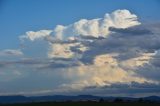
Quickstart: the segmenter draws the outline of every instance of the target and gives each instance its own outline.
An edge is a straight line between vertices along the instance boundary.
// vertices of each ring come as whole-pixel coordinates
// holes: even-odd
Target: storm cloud
[[[1,83],[8,88],[9,84],[20,79],[22,84],[24,83],[26,79],[34,80],[34,83],[37,83],[37,86],[43,85],[47,82],[52,85],[48,87],[41,87],[39,88],[33,87],[35,91],[44,92],[52,92],[53,94],[60,93],[69,93],[78,94],[88,93],[92,94],[94,92],[95,95],[103,95],[104,90],[110,95],[114,95],[118,92],[122,92],[121,96],[122,95],[131,95],[137,93],[135,96],[139,95],[143,95],[143,93],[159,93],[160,82],[159,75],[160,75],[159,70],[160,66],[159,62],[160,38],[160,30],[159,32],[160,24],[158,23],[142,23],[138,21],[138,17],[134,14],[127,10],[117,10],[109,14],[105,14],[104,18],[97,18],[90,20],[86,19],[82,19],[69,25],[58,25],[52,30],[30,31],[20,37],[20,39],[25,46],[26,38],[32,45],[34,41],[40,42],[44,41],[48,43],[46,54],[43,55],[48,57],[46,58],[29,58],[24,52],[23,58],[16,60],[15,59],[6,61],[7,60],[0,60],[0,67],[4,68],[0,71],[0,75],[12,75],[12,78],[7,80],[8,84],[4,83],[4,77],[0,79],[3,79],[0,83]],[[26,87],[26,89],[20,89],[23,93],[28,92]],[[15,54],[15,52],[4,52],[2,53],[9,54]],[[42,77],[41,84],[37,79]],[[28,87],[32,85],[30,80]],[[7,69],[9,71],[3,72]],[[9,70],[15,69],[12,71]],[[11,93],[14,91],[10,91]]]

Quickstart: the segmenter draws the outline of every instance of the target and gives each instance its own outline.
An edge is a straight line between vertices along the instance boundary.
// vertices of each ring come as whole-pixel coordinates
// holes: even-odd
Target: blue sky
[[[160,16],[159,12],[160,8],[160,0],[79,0],[10,0],[0,0],[0,79],[0,95],[11,95],[15,94],[28,95],[37,95],[60,94],[73,95],[84,94],[88,94],[104,96],[148,96],[155,95],[160,96],[160,63],[160,35]]]
[[[32,30],[33,31],[37,31],[41,29],[52,29],[58,24],[67,25],[76,21],[83,18],[90,19],[98,17],[102,17],[105,13],[109,13],[117,9],[127,9],[137,14],[142,21],[155,21],[160,19],[160,13],[159,15],[160,5],[160,1],[158,0],[147,0],[118,0],[120,1],[114,0],[100,0],[102,1],[96,0],[80,0],[82,1],[76,0],[70,0],[66,2],[67,1],[61,0],[41,0],[37,1],[29,0],[13,0],[15,1],[9,0],[1,0],[0,5],[1,6],[0,11],[0,29],[1,29],[0,33],[1,37],[0,42],[0,49],[13,48],[17,48],[19,45],[18,36],[19,36],[25,33],[24,32]]]

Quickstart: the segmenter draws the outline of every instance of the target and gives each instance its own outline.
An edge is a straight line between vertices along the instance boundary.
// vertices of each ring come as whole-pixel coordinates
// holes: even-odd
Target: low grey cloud
[[[101,87],[93,86],[86,87],[82,90],[76,91],[77,90],[72,90],[71,88],[67,88],[71,90],[69,91],[71,92],[65,91],[56,93],[56,92],[52,94],[57,94],[74,95],[87,95],[85,94],[91,95],[93,94],[97,96],[111,96],[115,97],[119,96],[124,97],[142,97],[149,96],[153,95],[160,96],[160,85],[150,84],[152,83],[145,83],[141,84],[139,83],[133,82],[130,84],[117,83],[110,85],[112,86],[105,86]],[[53,93],[51,92],[53,91],[49,92],[49,93]]]
[[[128,37],[130,35],[134,36],[138,35],[139,37],[141,35],[152,34],[151,30],[148,29],[143,26],[144,27],[140,26],[135,26],[137,27],[123,28],[118,28],[110,27],[109,30],[113,32],[120,33],[126,35],[126,33]]]

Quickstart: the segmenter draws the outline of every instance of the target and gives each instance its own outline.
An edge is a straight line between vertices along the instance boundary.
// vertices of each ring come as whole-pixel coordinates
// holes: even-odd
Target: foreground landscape
[[[129,105],[143,105],[148,106],[146,105],[159,106],[160,104],[160,97],[156,96],[152,96],[140,98],[124,97],[105,97],[89,95],[83,95],[73,96],[57,95],[53,95],[51,96],[32,96],[28,97],[24,96],[0,96],[0,106],[46,106],[63,105],[71,105],[69,106],[75,105],[80,106],[84,105],[88,105],[97,106],[97,105],[106,106],[118,105],[119,106],[124,105],[128,106]]]
[[[61,106],[65,106],[67,105],[72,106],[76,106],[74,105],[79,106],[86,106],[84,105],[91,106],[100,106],[98,105],[103,106],[140,106],[138,105],[143,106],[141,105],[146,106],[158,106],[160,105],[159,103],[155,103],[139,102],[43,102],[41,103],[27,103],[11,104],[6,104],[0,105],[1,106],[57,106],[55,105]]]

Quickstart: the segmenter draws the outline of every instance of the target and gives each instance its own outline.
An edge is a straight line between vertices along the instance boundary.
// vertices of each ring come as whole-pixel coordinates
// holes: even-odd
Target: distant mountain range
[[[138,98],[124,97],[102,97],[98,96],[86,95],[70,96],[59,95],[47,96],[34,96],[30,97],[22,96],[17,95],[19,96],[0,96],[0,104],[16,103],[21,103],[36,102],[59,102],[74,101],[104,101],[113,102],[117,100],[122,101],[127,101],[125,102],[130,101],[130,102],[141,101],[145,101],[156,102],[160,102],[160,97],[156,96],[151,96],[142,98]]]

